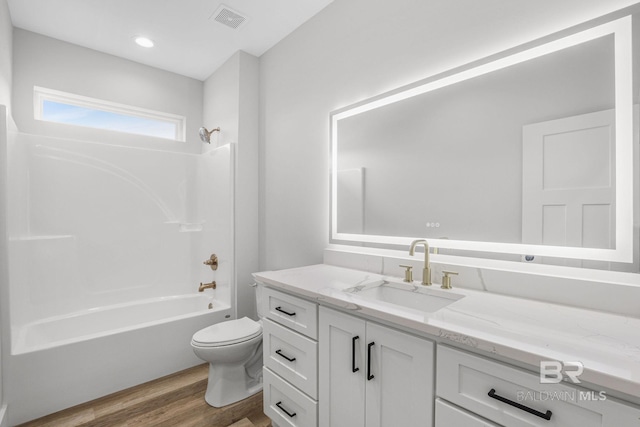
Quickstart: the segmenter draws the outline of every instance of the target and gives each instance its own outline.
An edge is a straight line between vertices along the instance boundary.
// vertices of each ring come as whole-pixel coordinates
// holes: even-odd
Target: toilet
[[[191,345],[196,356],[209,363],[209,370],[208,383],[205,395],[206,402],[213,407],[222,407],[244,399],[262,390],[262,321],[255,321],[247,317],[238,319],[222,322],[197,331],[192,338]],[[259,302],[261,287],[255,286],[257,303]],[[262,317],[258,308],[258,316]]]

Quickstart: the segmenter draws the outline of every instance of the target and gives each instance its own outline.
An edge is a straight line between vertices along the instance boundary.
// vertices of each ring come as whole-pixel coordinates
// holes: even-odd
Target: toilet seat
[[[213,325],[200,330],[193,335],[192,344],[201,347],[216,347],[232,345],[247,341],[262,334],[262,329],[261,324],[247,317],[243,318],[224,322]]]

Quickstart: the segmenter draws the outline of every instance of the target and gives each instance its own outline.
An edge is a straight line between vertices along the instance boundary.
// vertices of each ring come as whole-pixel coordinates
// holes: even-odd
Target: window
[[[128,133],[158,137],[181,141],[185,141],[185,117],[106,101],[39,87],[34,87],[35,119],[40,120],[79,126],[111,130]]]

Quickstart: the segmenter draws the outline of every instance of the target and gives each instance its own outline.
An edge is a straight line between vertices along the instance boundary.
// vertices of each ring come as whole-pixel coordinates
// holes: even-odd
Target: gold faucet
[[[423,239],[412,241],[409,252],[410,256],[414,256],[416,245],[423,244],[425,248],[425,257],[423,270],[422,285],[428,286],[432,285],[431,276],[431,271],[429,257],[429,246],[427,241]]]
[[[443,273],[441,289],[450,289],[452,288],[451,283],[451,275],[457,275],[460,273],[456,272],[443,270],[442,273]]]
[[[202,263],[209,266],[210,266],[211,269],[215,271],[218,267],[218,258],[216,254],[212,254],[209,259],[206,260]]]
[[[206,289],[212,288],[210,289],[216,289],[216,285],[217,286],[215,281],[213,281],[210,283],[203,284],[201,281],[198,291],[198,292],[202,292]]]

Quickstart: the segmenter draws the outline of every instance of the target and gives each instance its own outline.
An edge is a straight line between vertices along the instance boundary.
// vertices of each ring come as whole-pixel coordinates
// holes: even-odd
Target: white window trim
[[[186,118],[183,116],[117,103],[70,93],[36,86],[34,86],[34,119],[46,121],[43,117],[43,105],[45,101],[50,101],[70,105],[108,112],[121,114],[141,118],[158,120],[174,124],[176,130],[174,139],[178,141],[184,142],[186,138],[186,133],[185,128]]]

